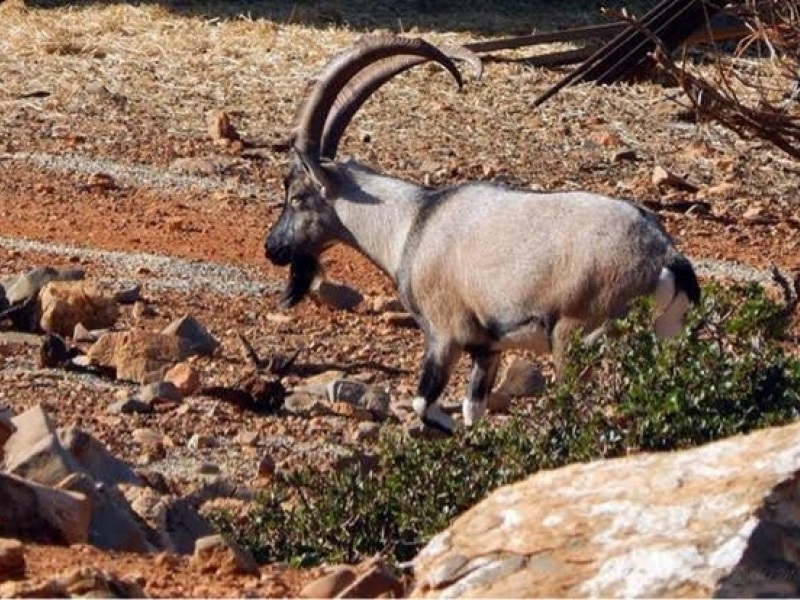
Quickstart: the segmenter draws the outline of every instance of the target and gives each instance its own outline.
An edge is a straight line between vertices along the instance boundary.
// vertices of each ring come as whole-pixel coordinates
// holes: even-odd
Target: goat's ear
[[[322,197],[329,200],[332,189],[331,180],[329,175],[323,168],[318,161],[313,159],[302,153],[298,152],[298,156],[303,167]]]

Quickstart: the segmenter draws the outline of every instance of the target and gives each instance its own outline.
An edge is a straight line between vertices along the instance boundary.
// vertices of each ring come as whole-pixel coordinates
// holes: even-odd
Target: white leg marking
[[[464,398],[462,405],[462,412],[465,426],[470,427],[480,422],[487,409],[487,400],[472,400],[468,398]]]
[[[452,433],[456,427],[452,417],[443,411],[437,403],[433,403],[426,407],[425,399],[421,397],[415,397],[412,402],[413,409],[423,422],[431,426],[437,427],[447,432]]]
[[[686,294],[682,291],[677,294],[672,302],[662,314],[655,320],[655,331],[657,336],[662,339],[673,337],[680,332],[684,325],[684,318],[690,307],[690,303]]]

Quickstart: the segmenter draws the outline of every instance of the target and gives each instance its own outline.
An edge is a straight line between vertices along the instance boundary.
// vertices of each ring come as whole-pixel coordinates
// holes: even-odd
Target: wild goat
[[[331,60],[312,83],[299,110],[290,141],[291,163],[284,181],[285,202],[281,216],[266,238],[265,256],[276,265],[291,265],[283,303],[289,307],[302,300],[319,271],[319,254],[339,241],[358,249],[395,281],[401,302],[414,316],[425,334],[425,350],[414,409],[426,425],[452,433],[454,421],[436,404],[459,357],[466,350],[473,364],[462,416],[467,427],[481,419],[496,376],[502,350],[524,348],[553,353],[557,365],[563,361],[566,348],[576,328],[586,335],[600,330],[608,319],[624,315],[632,298],[656,293],[656,332],[664,337],[678,332],[691,302],[698,303],[701,292],[691,264],[676,249],[654,215],[629,203],[588,192],[535,193],[484,183],[470,183],[442,189],[432,189],[384,175],[354,161],[334,162],[339,139],[355,113],[373,92],[399,72],[429,60],[440,64],[462,85],[461,75],[446,53],[421,40],[384,36],[366,38]],[[463,51],[458,58],[472,58]]]

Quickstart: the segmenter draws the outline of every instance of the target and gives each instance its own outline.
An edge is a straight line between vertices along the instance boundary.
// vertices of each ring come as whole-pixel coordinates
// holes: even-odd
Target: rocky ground
[[[0,105],[0,277],[6,285],[36,267],[77,268],[101,298],[115,305],[114,318],[95,327],[116,332],[138,331],[151,340],[174,320],[189,314],[218,342],[211,352],[181,352],[149,370],[132,367],[121,377],[118,355],[73,369],[41,358],[42,335],[21,335],[6,320],[0,333],[0,410],[16,416],[39,404],[59,428],[80,428],[141,474],[159,474],[178,498],[212,485],[251,492],[269,484],[270,472],[311,462],[331,465],[367,455],[380,427],[407,427],[408,405],[422,348],[419,333],[396,314],[391,283],[363,258],[336,247],[325,258],[326,278],[350,285],[358,294],[326,290],[288,313],[278,307],[284,272],[265,263],[261,247],[265,232],[279,213],[283,157],[268,146],[286,134],[302,84],[332,53],[355,40],[368,25],[349,26],[347,13],[326,22],[324,10],[305,20],[267,14],[240,19],[212,13],[192,14],[163,5],[82,4],[78,7],[36,8],[8,0],[0,5]],[[526,67],[522,51],[486,65],[484,80],[458,93],[435,69],[419,69],[378,94],[352,126],[342,149],[393,174],[432,184],[451,184],[471,179],[493,180],[546,190],[581,188],[638,199],[659,212],[683,251],[696,260],[702,277],[767,281],[771,264],[794,276],[798,270],[800,166],[766,144],[742,140],[711,123],[696,123],[676,101],[681,93],[648,83],[600,89],[570,88],[536,111],[529,103],[562,73]],[[112,571],[157,596],[293,595],[320,573],[263,565],[259,574],[208,575],[188,558],[163,553],[150,556],[25,544],[25,579],[31,583],[79,565]],[[517,32],[498,15],[492,32],[422,21],[415,32],[437,41],[469,42],[488,33]],[[150,372],[168,363],[181,362],[180,393],[146,390]],[[694,184],[697,191],[679,190],[657,178],[659,166]],[[98,333],[76,338],[70,326],[64,337],[80,353],[90,352]],[[243,141],[225,139],[216,127],[221,111],[228,115]],[[444,402],[457,402],[467,366],[462,364]],[[553,16],[540,24],[532,14],[530,29],[566,25]],[[289,397],[281,409],[270,404],[278,387]],[[376,27],[397,28],[381,11]],[[515,398],[511,411],[527,401]],[[243,349],[250,343],[258,360]]]

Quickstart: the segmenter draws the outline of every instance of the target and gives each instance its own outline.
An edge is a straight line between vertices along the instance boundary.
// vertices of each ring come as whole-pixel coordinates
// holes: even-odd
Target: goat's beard
[[[288,308],[292,307],[301,301],[308,293],[314,281],[321,269],[319,261],[315,256],[302,254],[293,256],[290,265],[290,269],[289,278],[281,299],[281,304],[284,308]]]

